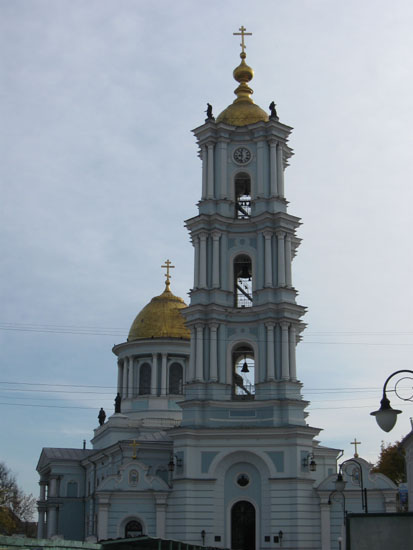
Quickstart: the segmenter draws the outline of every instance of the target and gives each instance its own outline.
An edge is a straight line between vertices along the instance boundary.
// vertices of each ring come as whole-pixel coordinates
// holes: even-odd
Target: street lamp
[[[369,414],[375,416],[377,423],[383,431],[388,432],[395,426],[397,419],[397,415],[401,413],[402,411],[392,408],[386,394],[387,385],[391,378],[401,373],[406,373],[413,374],[413,370],[404,369],[393,372],[386,380],[383,389],[383,395],[380,404],[380,409]],[[408,397],[403,397],[397,392],[397,387],[400,382],[406,379],[412,380],[412,377],[401,377],[395,384],[394,389],[389,391],[394,391],[398,398],[404,401],[413,401],[413,393]]]
[[[346,483],[343,478],[343,470],[345,473],[347,465],[351,464],[355,465],[359,469],[360,478],[361,498],[363,511],[367,514],[368,512],[367,489],[364,488],[362,467],[361,467],[360,463],[353,459],[348,459],[339,465],[339,470],[335,484],[335,492],[341,493],[344,491]]]

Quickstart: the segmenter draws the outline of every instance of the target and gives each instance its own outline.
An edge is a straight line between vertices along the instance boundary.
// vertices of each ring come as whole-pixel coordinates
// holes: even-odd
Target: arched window
[[[132,486],[137,486],[139,479],[139,475],[137,471],[138,470],[131,470],[129,473],[129,484]]]
[[[143,533],[143,529],[141,523],[138,521],[134,520],[128,522],[125,527],[125,538],[129,538],[138,537],[142,535]]]
[[[183,369],[181,364],[175,362],[170,366],[169,373],[169,394],[183,394]]]
[[[69,497],[77,497],[78,495],[78,483],[75,481],[70,481],[67,483],[66,496]]]
[[[244,344],[240,344],[234,348],[232,354],[233,398],[236,399],[243,400],[254,399],[255,391],[255,367],[254,352],[251,346]]]
[[[241,173],[236,175],[235,180],[235,217],[238,219],[246,219],[250,218],[251,214],[251,181],[249,175],[245,173]]]
[[[241,254],[236,257],[234,261],[234,305],[239,308],[250,307],[253,305],[252,290],[252,266],[251,259],[246,254]]]
[[[141,365],[139,373],[139,395],[145,395],[150,394],[151,388],[151,367],[147,362]]]

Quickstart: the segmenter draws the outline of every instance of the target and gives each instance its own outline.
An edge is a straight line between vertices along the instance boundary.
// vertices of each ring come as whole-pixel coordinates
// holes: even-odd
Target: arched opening
[[[240,344],[233,349],[232,356],[232,370],[233,382],[232,387],[234,399],[245,400],[254,399],[255,395],[255,368],[254,351],[251,346],[244,344]]]
[[[235,178],[235,217],[238,219],[249,219],[251,215],[251,181],[249,175],[245,173],[238,173]]]
[[[240,308],[250,307],[253,305],[252,288],[252,263],[250,257],[244,253],[236,257],[234,261],[234,306]]]
[[[125,538],[131,538],[140,536],[143,534],[143,530],[142,526],[140,522],[136,520],[132,520],[127,523],[125,527]]]
[[[181,364],[175,362],[170,366],[169,373],[169,394],[183,394],[183,369]]]
[[[139,373],[139,395],[145,395],[150,394],[151,388],[151,367],[147,362],[141,365]]]
[[[256,516],[255,507],[250,502],[243,500],[234,503],[231,509],[231,550],[255,550],[256,526]]]

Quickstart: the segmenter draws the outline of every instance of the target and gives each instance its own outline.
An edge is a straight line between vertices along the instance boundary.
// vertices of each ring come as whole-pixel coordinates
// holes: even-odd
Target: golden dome
[[[223,122],[235,126],[242,126],[255,123],[261,121],[269,121],[269,116],[265,111],[255,104],[251,97],[253,90],[246,84],[254,77],[254,72],[252,68],[247,65],[245,61],[246,55],[244,51],[240,54],[241,60],[240,65],[234,69],[233,73],[234,79],[240,83],[240,84],[234,92],[237,96],[233,103],[230,105],[217,117],[216,122]]]
[[[190,339],[190,331],[186,328],[184,319],[180,310],[187,307],[183,299],[172,294],[169,287],[169,280],[167,280],[164,292],[160,295],[153,298],[141,311],[135,319],[131,327],[128,337],[128,341],[147,338],[166,338],[170,337],[186,339]]]

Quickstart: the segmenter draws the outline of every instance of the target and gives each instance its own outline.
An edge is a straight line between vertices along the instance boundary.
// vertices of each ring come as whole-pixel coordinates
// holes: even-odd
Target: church
[[[215,118],[209,105],[205,122],[194,130],[203,169],[199,189],[198,215],[185,221],[194,250],[194,276],[189,305],[173,294],[172,264],[168,259],[165,264],[166,287],[143,308],[133,322],[126,340],[112,348],[117,362],[117,396],[115,413],[107,418],[100,414],[99,424],[94,430],[91,449],[43,448],[37,468],[40,478],[38,538],[61,537],[80,540],[102,540],[145,535],[210,547],[256,550],[277,548],[327,550],[337,548],[343,522],[342,504],[332,498],[340,450],[322,446],[317,439],[320,429],[309,424],[296,365],[296,349],[305,326],[302,319],[306,309],[297,303],[291,265],[301,242],[296,233],[301,221],[287,211],[285,171],[292,154],[288,141],[292,128],[280,121],[273,101],[267,112],[254,103],[250,83],[255,73],[246,62],[245,29],[241,27],[241,61],[232,74],[237,83],[235,100]],[[395,485],[379,474],[370,483],[370,508],[374,511],[395,511]],[[359,507],[357,478],[349,475],[347,506]],[[367,480],[371,465],[359,458]]]

